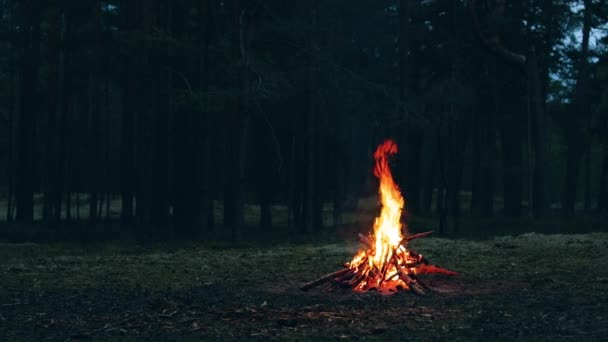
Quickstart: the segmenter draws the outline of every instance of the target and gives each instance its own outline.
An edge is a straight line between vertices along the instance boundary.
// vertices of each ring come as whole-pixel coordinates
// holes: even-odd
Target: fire
[[[397,153],[398,149],[396,144],[391,140],[387,140],[377,148],[374,157],[376,161],[376,165],[374,171],[375,176],[379,178],[380,182],[379,194],[382,207],[380,216],[376,218],[374,225],[375,247],[374,255],[372,259],[375,266],[381,267],[384,260],[384,256],[393,251],[399,244],[403,238],[401,232],[402,226],[400,222],[401,215],[404,204],[404,199],[394,181],[388,162],[388,156]]]
[[[402,231],[401,216],[405,201],[398,187],[393,178],[389,163],[389,156],[398,153],[398,146],[391,140],[387,140],[377,148],[374,154],[375,162],[374,174],[379,180],[379,195],[381,207],[380,215],[375,219],[373,235],[369,238],[359,235],[364,248],[359,251],[348,265],[355,275],[353,284],[355,291],[361,292],[373,289],[389,294],[395,292],[400,288],[406,290],[416,286],[416,291],[422,291],[423,285],[409,275],[435,272],[451,274],[456,273],[433,266],[428,266],[422,255],[409,251],[406,247],[407,241],[414,237],[404,238]],[[424,232],[424,236],[429,234]]]
[[[422,295],[429,289],[417,276],[421,274],[438,273],[449,275],[456,275],[457,273],[431,264],[420,254],[407,248],[407,243],[411,240],[427,236],[433,232],[418,233],[414,235],[404,236],[403,227],[400,220],[405,201],[398,187],[393,178],[389,164],[389,157],[398,151],[397,145],[391,140],[387,140],[377,148],[374,154],[375,162],[374,174],[379,180],[379,195],[381,206],[380,215],[375,219],[373,234],[368,237],[358,234],[362,247],[350,262],[345,264],[345,268],[300,286],[303,291],[330,281],[329,291],[334,285],[350,288],[357,292],[376,290],[384,294],[392,294],[399,290],[410,290]]]

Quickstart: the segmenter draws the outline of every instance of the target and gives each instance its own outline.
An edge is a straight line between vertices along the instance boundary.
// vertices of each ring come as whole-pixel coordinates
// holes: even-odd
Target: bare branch
[[[491,37],[486,36],[482,31],[476,8],[476,0],[469,0],[469,11],[470,11],[474,26],[476,32],[484,46],[494,53],[508,62],[515,64],[522,67],[527,63],[527,58],[525,55],[514,52],[508,49],[501,44],[497,33]],[[494,10],[494,14],[497,16],[503,16],[506,4],[506,0],[496,0],[496,4]]]

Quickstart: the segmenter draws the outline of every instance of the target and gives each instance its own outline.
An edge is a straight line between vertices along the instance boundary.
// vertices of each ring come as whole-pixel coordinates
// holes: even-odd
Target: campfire
[[[375,220],[373,233],[368,236],[359,233],[361,248],[349,263],[344,264],[344,268],[301,286],[301,290],[307,290],[325,283],[330,282],[328,289],[339,287],[350,288],[356,292],[363,292],[373,290],[386,294],[391,294],[401,290],[406,291],[410,290],[423,296],[429,289],[417,276],[423,274],[437,273],[449,275],[456,275],[457,273],[431,264],[420,254],[407,247],[409,241],[430,235],[432,231],[408,236],[404,236],[403,232],[404,228],[400,220],[404,204],[404,199],[394,181],[389,165],[388,157],[398,152],[397,145],[390,139],[378,146],[374,154],[375,162],[374,174],[379,180],[379,194],[381,206],[381,213]]]

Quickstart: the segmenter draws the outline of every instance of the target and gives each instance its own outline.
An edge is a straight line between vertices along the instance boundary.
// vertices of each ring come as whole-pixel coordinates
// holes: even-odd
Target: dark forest
[[[608,4],[602,0],[331,0],[325,1],[217,0],[0,0],[0,336],[2,340],[161,340],[324,339],[521,340],[600,339],[608,334],[608,275],[601,265],[608,256],[608,29]],[[387,241],[381,258],[376,220],[388,206],[379,190],[379,165],[385,162],[404,202],[395,222],[402,245]],[[366,252],[371,269],[364,280],[349,262],[359,248]],[[344,264],[345,268],[305,292],[298,287]],[[378,294],[389,280],[398,282],[394,296]],[[460,274],[447,278],[448,270],[428,264],[426,257]],[[438,270],[442,274],[416,278],[422,270]],[[406,251],[408,239],[423,255]]]

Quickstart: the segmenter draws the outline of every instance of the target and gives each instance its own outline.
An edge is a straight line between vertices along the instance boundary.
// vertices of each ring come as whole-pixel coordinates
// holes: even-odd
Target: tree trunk
[[[317,195],[316,190],[316,181],[315,177],[316,171],[316,157],[315,153],[316,145],[316,139],[317,101],[317,77],[318,67],[317,63],[318,45],[316,40],[317,18],[317,5],[316,0],[310,0],[309,17],[310,22],[309,39],[310,50],[309,71],[308,99],[309,105],[306,123],[306,173],[304,213],[304,230],[308,233],[312,233],[315,229],[315,216],[316,206],[315,202]]]
[[[260,201],[260,228],[264,230],[270,231],[272,228],[272,221],[271,200],[270,191],[262,191]]]
[[[579,176],[580,166],[584,152],[584,149],[581,143],[571,140],[568,147],[566,165],[566,173],[562,203],[564,216],[571,216],[574,214],[577,195],[577,187]]]
[[[60,113],[59,124],[59,135],[57,144],[56,163],[56,167],[54,171],[54,186],[53,210],[56,214],[56,220],[60,222],[62,215],[62,201],[65,194],[66,200],[66,215],[70,215],[69,198],[69,192],[65,191],[69,188],[66,184],[66,172],[68,168],[67,161],[70,148],[68,134],[70,134],[69,127],[69,114],[71,107],[70,103],[72,91],[72,68],[71,70],[72,42],[71,38],[72,28],[71,17],[72,13],[67,4],[63,3],[62,7],[64,24],[62,42],[62,58],[60,65],[61,90],[59,94]]]
[[[488,86],[489,92],[487,101],[480,104],[476,111],[475,116],[476,127],[473,128],[473,153],[474,158],[472,178],[472,186],[471,213],[478,217],[489,217],[493,215],[494,189],[494,163],[496,155],[496,137],[494,123],[497,97],[495,96],[496,88],[494,83]],[[493,68],[487,68],[486,72],[490,80],[493,79]]]
[[[473,161],[471,195],[471,214],[478,216],[482,216],[481,209],[484,199],[482,194],[484,190],[482,178],[485,178],[483,167],[484,157],[483,152],[485,145],[485,127],[483,127],[480,110],[476,110],[473,116]]]
[[[152,103],[153,107],[150,114],[154,120],[151,129],[151,136],[154,140],[151,144],[153,155],[148,161],[153,173],[150,186],[152,190],[149,195],[150,215],[150,220],[155,229],[156,238],[167,238],[170,233],[169,169],[171,164],[171,155],[169,145],[169,138],[172,131],[170,118],[172,117],[173,105],[172,95],[173,91],[173,74],[170,67],[164,67],[171,54],[169,47],[160,45],[165,49],[153,52],[154,46],[150,46],[149,61],[153,79],[155,84],[152,89],[155,99]],[[174,3],[161,0],[157,0],[149,10],[150,14],[149,35],[158,30],[165,32],[170,38],[172,35],[173,9]]]
[[[444,145],[446,140],[443,134],[443,123],[446,115],[442,114],[440,117],[437,129],[437,158],[439,158],[439,182],[437,198],[437,211],[439,215],[439,234],[445,234],[447,231],[447,193],[449,188],[445,154],[446,147]]]
[[[522,178],[522,170],[521,139],[514,127],[514,123],[509,118],[503,126],[502,134],[503,164],[503,184],[504,214],[511,217],[517,217],[521,216],[521,203],[523,191]]]
[[[568,122],[568,127],[565,127],[568,146],[565,182],[562,203],[564,216],[570,216],[574,214],[575,208],[578,179],[581,161],[587,145],[589,143],[585,129],[585,118],[590,115],[588,99],[589,69],[588,57],[589,53],[589,43],[592,20],[591,15],[592,8],[591,0],[584,0],[584,11],[581,53],[578,62],[578,76],[576,82],[572,107],[576,111],[572,117]]]
[[[233,106],[225,117],[224,126],[226,139],[225,144],[226,148],[224,168],[224,226],[230,230],[231,239],[235,242],[239,230],[243,224],[243,200],[242,177],[243,139],[246,132],[247,124],[245,117],[246,98],[247,84],[244,73],[245,56],[243,36],[245,33],[243,8],[240,0],[233,0],[232,54],[236,64],[233,77],[233,85],[235,89],[239,89],[239,93],[233,101]]]
[[[20,59],[20,71],[21,75],[20,90],[20,117],[18,122],[17,149],[16,196],[16,208],[17,212],[16,219],[21,222],[32,222],[34,218],[34,203],[33,199],[35,182],[34,175],[35,131],[36,116],[38,111],[37,102],[40,38],[40,9],[32,3],[27,3],[24,9],[25,22],[21,25],[21,33],[22,55]]]
[[[603,213],[608,212],[608,146],[604,146],[604,155],[599,183],[598,200],[598,210]]]
[[[411,116],[410,112],[418,110],[417,108],[408,108],[407,103],[414,102],[409,98],[417,94],[416,86],[418,79],[415,69],[416,61],[412,59],[408,53],[412,49],[414,36],[412,34],[414,31],[411,26],[410,22],[412,15],[412,2],[405,0],[399,0],[399,7],[399,106],[400,117],[405,120],[404,145],[404,151],[403,160],[406,162],[401,167],[400,187],[403,189],[404,196],[406,200],[406,206],[407,212],[417,212],[421,207],[420,195],[421,189],[421,165],[423,142],[423,131]]]
[[[206,102],[205,100],[179,112],[175,115],[175,139],[174,148],[175,172],[174,176],[175,192],[174,214],[175,230],[178,236],[182,238],[196,238],[208,232],[208,218],[210,214],[209,167],[210,160],[208,143],[210,144]],[[199,4],[199,21],[198,42],[200,46],[196,69],[196,75],[195,84],[204,95],[208,90],[209,76],[209,50],[211,35],[212,6],[210,0],[201,0]]]
[[[110,81],[108,77],[105,77],[103,90],[104,100],[104,109],[106,114],[105,127],[105,160],[106,170],[105,179],[106,191],[105,214],[105,220],[109,221],[111,217],[110,211],[112,196],[114,189],[112,175],[113,164],[110,156],[113,145],[112,144],[112,129],[113,119],[111,115],[110,98]],[[109,70],[109,62],[106,57],[104,65],[105,71]]]
[[[212,163],[211,154],[211,128],[208,107],[203,107],[199,115],[201,121],[199,126],[203,134],[200,134],[200,150],[203,154],[196,159],[199,161],[197,169],[199,171],[198,180],[198,187],[199,191],[197,204],[198,203],[200,207],[200,212],[198,220],[199,233],[208,234],[213,225],[213,200],[211,194],[211,167]],[[201,18],[205,24],[200,26],[204,28],[204,32],[201,32],[202,44],[202,52],[199,65],[200,75],[201,91],[205,94],[209,91],[211,63],[210,54],[210,49],[213,37],[212,24],[214,16],[213,8],[211,0],[203,0],[201,6],[201,11],[204,12],[204,18]],[[209,103],[209,97],[205,96],[205,105]]]
[[[584,211],[589,212],[592,206],[591,199],[591,150],[589,145],[585,155],[585,167],[584,184],[585,188],[584,201]]]
[[[296,186],[297,172],[298,168],[296,164],[296,133],[292,131],[292,135],[290,145],[290,155],[289,170],[287,184],[288,189],[287,200],[287,230],[294,233],[296,224],[295,225],[296,199]]]
[[[503,187],[504,215],[512,217],[517,217],[521,216],[521,202],[523,198],[523,140],[521,132],[525,132],[525,128],[522,124],[524,118],[522,114],[525,108],[522,97],[525,92],[521,91],[508,99],[501,97],[499,103],[499,109],[501,120],[501,144],[503,159]],[[511,87],[515,84],[521,89],[525,89],[525,85],[524,80],[521,74],[513,74],[511,69],[500,68],[496,71],[499,77],[499,91],[504,93],[506,88]]]
[[[443,231],[452,234],[457,234],[459,230],[461,207],[461,198],[460,193],[462,180],[464,147],[467,143],[464,137],[468,134],[464,133],[464,125],[460,125],[454,118],[456,117],[455,109],[453,104],[449,104],[449,113],[447,121],[447,145],[445,149],[447,152],[447,174],[446,179],[447,183],[444,204],[445,215],[444,219],[450,219],[445,222],[447,229]]]
[[[60,43],[61,15],[59,9],[51,11],[49,19],[48,29],[48,47],[49,51],[48,68],[48,99],[47,97],[48,111],[47,132],[45,148],[45,166],[46,170],[43,174],[44,198],[43,209],[43,220],[48,223],[55,221],[57,213],[54,212],[54,202],[55,192],[53,180],[53,172],[56,168],[57,157],[56,152],[58,130],[57,123],[57,119],[59,115],[59,108],[58,101],[60,85],[59,83]]]
[[[134,139],[134,120],[135,112],[134,99],[135,93],[134,89],[135,85],[132,74],[126,70],[124,77],[123,101],[121,143],[121,147],[120,151],[121,157],[121,175],[120,179],[121,185],[121,218],[123,223],[130,224],[133,222],[134,210],[134,185],[135,179],[134,172],[135,168]]]
[[[132,57],[126,56],[123,61],[123,75],[122,114],[120,160],[120,178],[121,200],[121,219],[124,224],[129,224],[133,223],[134,213],[134,204],[135,184],[136,180],[135,173],[136,168],[135,153],[135,122],[137,107],[135,103],[137,94],[134,69],[136,65],[132,62]],[[137,2],[133,1],[126,1],[125,6],[125,20],[122,24],[124,30],[129,31],[134,29],[137,21]]]
[[[8,147],[7,145],[8,153],[7,182],[8,191],[7,198],[6,221],[10,223],[13,219],[13,209],[14,187],[14,177],[15,173],[13,163],[14,165],[14,133],[15,111],[15,104],[16,100],[15,96],[16,78],[17,59],[15,57],[15,53],[12,48],[9,51],[9,82],[8,125]],[[14,17],[12,11],[8,14],[10,18]],[[11,25],[13,24],[11,19]]]
[[[89,104],[91,107],[91,114],[89,150],[89,161],[88,166],[89,170],[89,178],[87,183],[89,188],[89,220],[95,222],[100,214],[98,206],[100,189],[99,188],[102,179],[101,174],[102,163],[101,148],[101,100],[102,93],[101,82],[103,53],[102,36],[102,3],[98,0],[95,6],[95,33],[94,41],[96,53],[89,79],[90,81],[89,87],[90,97]]]
[[[426,145],[428,145],[425,151],[429,151],[427,159],[425,177],[423,177],[423,188],[421,192],[420,205],[420,212],[430,214],[433,210],[433,201],[434,191],[437,187],[437,180],[439,172],[439,165],[440,159],[438,155],[432,152],[437,151],[435,132],[429,129],[426,133]]]
[[[537,55],[533,48],[527,60],[528,87],[530,104],[529,105],[533,114],[533,135],[534,155],[535,157],[533,169],[533,184],[532,203],[528,204],[532,206],[533,213],[536,218],[541,218],[545,216],[549,208],[547,197],[548,187],[548,178],[546,168],[548,161],[548,129],[545,116],[545,99],[542,90],[542,85],[540,79]]]

